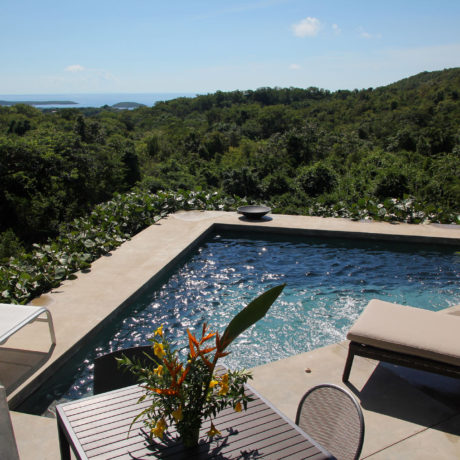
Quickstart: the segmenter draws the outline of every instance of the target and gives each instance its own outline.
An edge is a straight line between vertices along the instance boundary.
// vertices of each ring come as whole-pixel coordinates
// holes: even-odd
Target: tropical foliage
[[[153,224],[169,213],[182,209],[203,209],[228,210],[243,202],[221,196],[217,193],[209,194],[202,192],[183,192],[178,193],[162,192],[155,194],[144,192],[133,192],[115,195],[112,200],[96,206],[90,214],[83,218],[77,218],[70,222],[61,224],[58,236],[42,244],[34,243],[30,251],[24,251],[4,261],[0,268],[0,302],[9,303],[24,303],[60,284],[64,279],[71,278],[76,271],[89,268],[92,262],[102,255],[109,252],[147,226]]]
[[[460,68],[436,72],[425,72],[385,87],[331,92],[315,88],[261,88],[254,91],[217,92],[192,98],[181,98],[131,110],[119,110],[107,107],[96,109],[37,109],[24,104],[0,108],[0,301],[22,302],[49,288],[168,212],[184,207],[233,209],[240,200],[269,204],[275,213],[282,213],[408,222],[460,223]]]

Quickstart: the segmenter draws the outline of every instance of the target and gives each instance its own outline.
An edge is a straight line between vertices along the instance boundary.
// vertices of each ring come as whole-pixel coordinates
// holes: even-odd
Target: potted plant
[[[149,357],[152,365],[146,366],[125,357],[118,359],[118,364],[124,367],[137,376],[139,382],[145,391],[138,402],[147,400],[151,402],[148,407],[136,416],[132,424],[141,418],[148,429],[151,437],[163,438],[164,433],[170,426],[174,426],[186,448],[198,445],[200,428],[205,419],[210,418],[210,430],[206,433],[210,438],[220,433],[212,420],[223,408],[232,407],[236,411],[245,410],[250,397],[246,395],[244,385],[252,377],[247,371],[229,371],[217,372],[216,367],[218,360],[229,353],[226,349],[240,334],[263,317],[284,288],[284,284],[268,290],[254,300],[232,319],[222,336],[217,332],[210,332],[205,323],[199,339],[188,330],[189,347],[187,359],[181,362],[178,350],[173,349],[162,326],[158,327],[151,339],[154,357]]]

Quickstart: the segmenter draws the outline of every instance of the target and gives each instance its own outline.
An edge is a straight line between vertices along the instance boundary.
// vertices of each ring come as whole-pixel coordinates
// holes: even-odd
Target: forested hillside
[[[250,201],[270,203],[276,212],[344,216],[415,222],[427,221],[456,222],[460,204],[460,68],[435,72],[425,72],[385,87],[363,90],[330,92],[316,88],[263,88],[253,91],[218,92],[193,98],[182,98],[132,110],[102,109],[38,109],[25,105],[0,108],[0,258],[9,256],[35,242],[42,242],[58,234],[60,224],[89,213],[94,206],[134,187],[142,191],[191,190],[219,191],[228,196],[245,197]]]

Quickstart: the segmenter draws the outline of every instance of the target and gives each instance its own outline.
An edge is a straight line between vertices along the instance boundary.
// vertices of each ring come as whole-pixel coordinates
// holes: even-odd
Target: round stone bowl
[[[260,219],[272,210],[268,207],[267,206],[255,205],[247,205],[249,206],[244,206],[240,207],[237,209],[238,213],[243,214],[246,218],[251,219]]]

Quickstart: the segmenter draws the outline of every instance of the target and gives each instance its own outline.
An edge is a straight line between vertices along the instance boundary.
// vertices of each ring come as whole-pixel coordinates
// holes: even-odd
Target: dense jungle
[[[270,205],[275,212],[284,213],[418,222],[458,223],[460,196],[460,68],[425,72],[384,87],[355,90],[330,91],[316,88],[260,88],[256,90],[223,92],[176,99],[130,110],[109,107],[80,109],[37,109],[26,104],[0,108],[0,257],[3,261],[60,234],[63,224],[91,213],[95,206],[127,192],[192,191],[217,192],[223,197]]]

